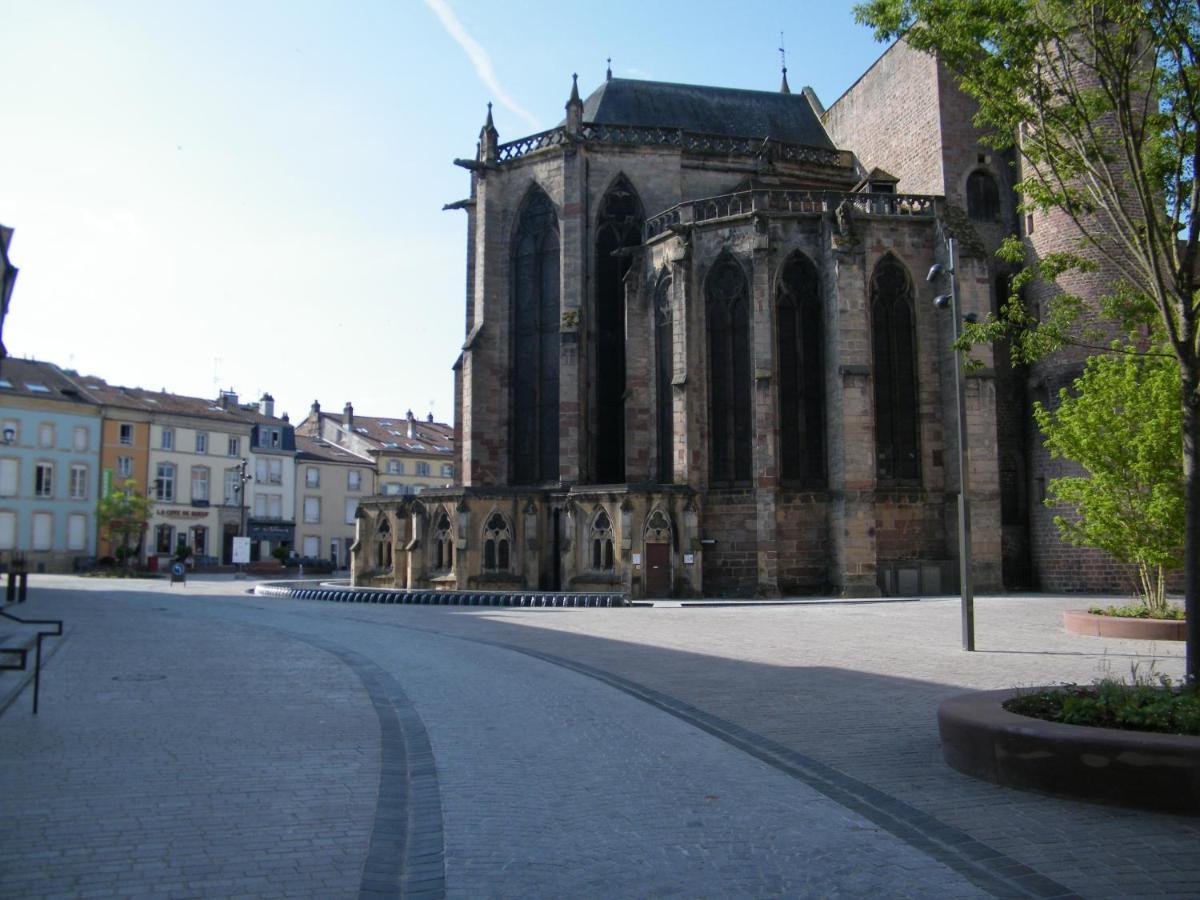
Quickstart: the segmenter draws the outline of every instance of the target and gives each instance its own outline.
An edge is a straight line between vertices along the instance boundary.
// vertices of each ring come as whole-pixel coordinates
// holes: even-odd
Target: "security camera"
[[[931,283],[942,275],[946,271],[941,263],[935,263],[930,268],[926,277],[926,282]]]
[[[934,298],[934,305],[940,309],[948,307],[951,304],[952,298],[950,294],[942,294]]]

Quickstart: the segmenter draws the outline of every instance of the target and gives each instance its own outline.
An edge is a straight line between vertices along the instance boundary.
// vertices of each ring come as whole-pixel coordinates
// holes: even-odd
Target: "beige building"
[[[355,454],[323,439],[297,434],[295,467],[296,531],[295,551],[302,557],[332,560],[336,568],[347,568],[349,564],[349,550],[353,543],[358,505],[361,498],[370,496],[375,492],[376,482],[375,462],[371,458]]]
[[[348,402],[340,416],[322,412],[319,403],[314,402],[309,414],[297,427],[297,433],[319,438],[359,456],[372,459],[376,474],[376,493],[385,496],[413,496],[427,489],[444,487],[454,482],[454,451],[453,430],[450,425],[434,422],[431,413],[423,420],[416,419],[410,410],[401,418],[361,416],[355,413],[352,404]]]

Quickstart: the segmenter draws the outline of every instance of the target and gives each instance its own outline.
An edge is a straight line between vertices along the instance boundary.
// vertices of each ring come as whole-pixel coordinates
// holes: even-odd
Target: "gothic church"
[[[449,207],[466,211],[466,336],[455,372],[456,485],[410,497],[376,497],[361,503],[352,572],[356,584],[455,589],[625,590],[634,597],[916,594],[957,591],[957,412],[950,312],[932,303],[945,286],[925,282],[932,263],[948,264],[947,239],[959,247],[955,267],[964,313],[984,316],[1008,288],[993,249],[1018,227],[1010,161],[979,143],[970,103],[936,61],[899,42],[828,109],[811,90],[767,92],[608,78],[584,100],[572,84],[564,121],[549,131],[502,143],[489,112],[473,158],[455,161],[470,171],[471,195]],[[975,584],[981,592],[1035,580],[1024,377],[981,347],[982,366],[966,379]]]

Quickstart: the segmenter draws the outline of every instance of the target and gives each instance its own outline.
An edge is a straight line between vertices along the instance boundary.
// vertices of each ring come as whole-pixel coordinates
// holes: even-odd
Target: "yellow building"
[[[325,440],[296,434],[296,478],[295,493],[297,505],[295,550],[302,558],[331,560],[335,568],[347,568],[349,564],[349,550],[354,540],[358,500],[376,492],[376,476],[374,459],[360,456]]]
[[[340,416],[322,412],[319,403],[314,402],[309,414],[296,428],[297,434],[322,439],[353,454],[373,460],[376,476],[375,494],[395,496],[417,494],[427,488],[448,486],[454,483],[454,455],[453,426],[434,422],[431,415],[418,421],[409,410],[403,418],[356,416],[351,403],[347,402]]]

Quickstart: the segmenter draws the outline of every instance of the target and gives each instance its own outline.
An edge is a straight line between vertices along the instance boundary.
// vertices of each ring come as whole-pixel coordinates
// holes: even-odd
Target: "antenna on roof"
[[[787,78],[786,53],[784,41],[784,33],[781,29],[780,36],[780,47],[778,48],[781,55],[782,80],[780,90],[781,93],[787,94],[791,93]]]
[[[606,61],[607,62],[606,77],[606,81],[611,81],[612,77],[611,61],[611,57],[608,57]]]

